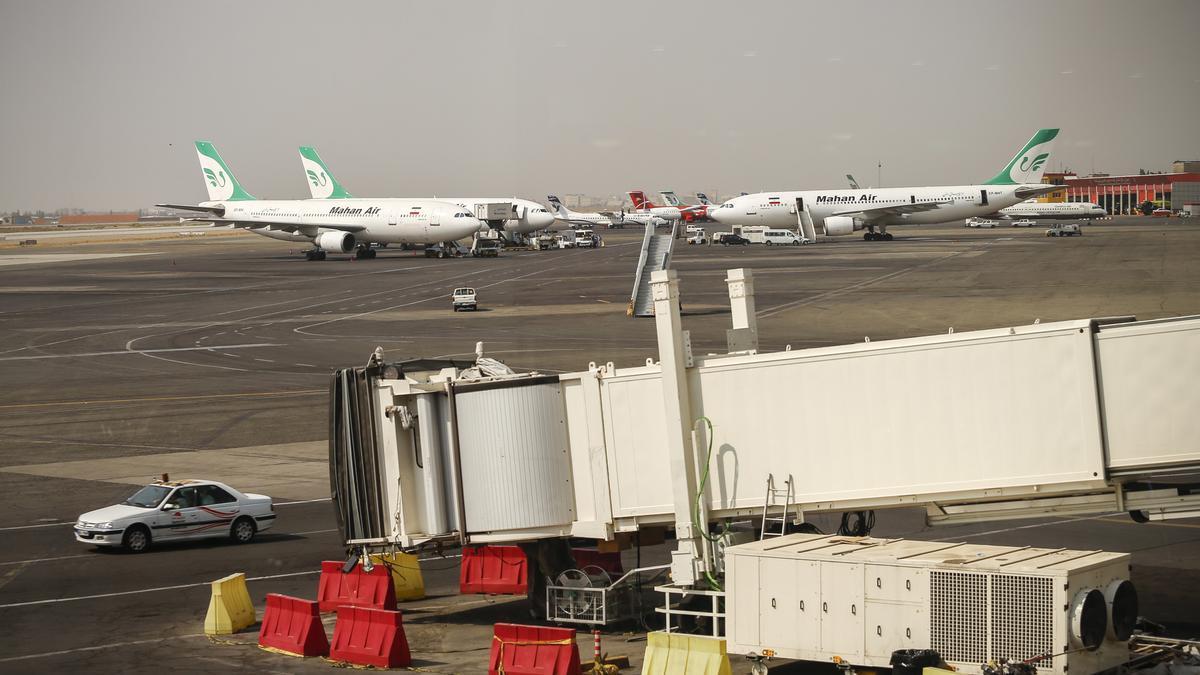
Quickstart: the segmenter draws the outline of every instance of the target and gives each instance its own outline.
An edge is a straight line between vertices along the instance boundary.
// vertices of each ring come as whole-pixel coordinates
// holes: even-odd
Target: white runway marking
[[[27,564],[37,563],[41,563],[60,560],[71,559],[86,557],[90,557],[95,554],[79,554],[75,555],[72,555],[34,559],[14,561],[0,562],[0,566]]]
[[[146,644],[156,643],[171,640],[190,638],[200,638],[207,637],[202,633],[191,634],[115,643],[35,654],[14,657],[0,658],[0,662],[8,662],[35,659],[104,649],[125,647]]]
[[[161,255],[157,253],[134,253],[105,253],[83,254],[17,254],[0,256],[0,268],[36,264],[43,264],[71,262],[151,255]]]
[[[213,582],[210,581],[192,583],[108,593],[60,598],[54,598],[14,603],[0,604],[0,609],[63,603],[77,601],[107,598],[208,586]],[[305,571],[252,577],[246,577],[246,582],[305,576],[320,574],[320,570]],[[461,554],[456,555],[444,556],[418,559],[422,561],[436,561],[445,559],[460,558]]]
[[[1093,521],[1125,514],[1125,512],[1115,512],[1117,513],[1103,514],[1098,515],[1057,520],[1050,522],[1018,526],[950,537],[935,539],[929,541],[950,541],[985,536],[1029,529],[1033,529],[1057,525],[1086,521]]]
[[[60,598],[55,598],[6,604],[0,605],[0,609],[39,605],[52,604],[139,594],[208,586],[213,582],[210,581],[194,583],[117,592]],[[248,577],[245,581],[255,581],[309,575],[320,574],[320,570],[307,571],[254,577]]]
[[[251,344],[229,345],[216,345],[204,347],[157,348],[140,350],[119,350],[83,353],[35,355],[10,357],[0,357],[0,361],[35,360],[90,357],[113,355],[179,352],[210,351],[220,349],[239,349],[277,347],[286,345],[274,343],[253,343]]]

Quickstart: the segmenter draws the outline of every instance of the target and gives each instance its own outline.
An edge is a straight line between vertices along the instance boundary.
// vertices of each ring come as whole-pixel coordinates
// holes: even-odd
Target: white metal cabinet
[[[865,610],[865,651],[867,656],[888,659],[895,649],[920,649],[929,647],[929,617],[923,605],[915,603],[906,604],[873,602],[867,599]]]
[[[834,654],[853,661],[863,656],[864,612],[863,565],[835,562],[821,562],[821,648],[823,652]]]
[[[761,643],[777,651],[802,649],[810,636],[820,631],[821,618],[818,611],[821,583],[820,579],[821,567],[819,563],[782,558],[760,558],[758,574],[761,582],[758,601]]]
[[[928,596],[928,580],[925,570],[918,568],[870,564],[866,564],[864,573],[865,579],[865,594],[868,601],[874,600],[888,602],[924,602]]]

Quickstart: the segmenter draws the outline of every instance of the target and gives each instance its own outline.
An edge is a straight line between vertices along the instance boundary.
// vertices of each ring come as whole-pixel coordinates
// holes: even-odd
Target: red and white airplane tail
[[[641,211],[656,208],[656,205],[646,199],[644,191],[637,190],[627,192],[628,195],[633,205],[634,210]]]

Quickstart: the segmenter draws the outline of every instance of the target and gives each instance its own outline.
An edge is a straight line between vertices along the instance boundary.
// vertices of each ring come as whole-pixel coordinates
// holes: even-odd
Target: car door
[[[197,536],[224,536],[229,533],[233,520],[240,514],[242,510],[237,498],[219,486],[215,485],[197,486],[199,520],[197,532]]]
[[[196,504],[196,487],[186,486],[178,488],[164,500],[159,521],[154,528],[154,537],[159,540],[183,538],[189,536],[189,532],[195,527],[198,519]]]

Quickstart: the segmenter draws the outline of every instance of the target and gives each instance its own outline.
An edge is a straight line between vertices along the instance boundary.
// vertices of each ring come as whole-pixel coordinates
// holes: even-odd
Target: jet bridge
[[[768,481],[790,481],[789,505],[793,514],[924,506],[932,523],[1022,518],[1051,514],[1128,511],[1143,519],[1200,516],[1200,487],[1186,479],[1200,469],[1200,316],[1136,322],[1133,317],[1085,319],[780,352],[758,352],[751,272],[731,269],[728,280],[734,321],[728,354],[694,354],[680,320],[678,281],[673,270],[655,271],[650,284],[658,333],[659,357],[634,368],[592,363],[583,371],[558,375],[510,374],[456,364],[387,364],[378,353],[366,367],[336,372],[331,390],[331,489],[348,546],[414,547],[437,541],[484,543],[567,537],[606,539],[647,526],[674,526],[680,545],[672,571],[676,583],[691,583],[716,566],[700,536],[709,522],[762,518]]]

